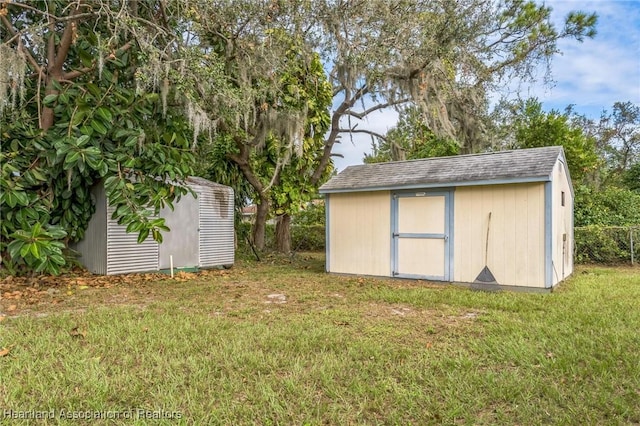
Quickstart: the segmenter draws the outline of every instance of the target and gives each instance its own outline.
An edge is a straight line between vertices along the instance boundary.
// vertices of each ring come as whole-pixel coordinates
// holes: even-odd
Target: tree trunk
[[[291,253],[291,235],[290,231],[291,227],[291,216],[288,214],[284,214],[278,217],[276,225],[276,242],[278,251],[284,253]]]
[[[256,215],[253,230],[253,242],[255,246],[258,250],[263,250],[265,246],[266,222],[268,217],[269,207],[269,199],[263,197],[257,205]]]

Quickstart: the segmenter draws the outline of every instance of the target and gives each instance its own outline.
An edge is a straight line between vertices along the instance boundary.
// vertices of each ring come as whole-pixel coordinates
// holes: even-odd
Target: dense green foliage
[[[635,192],[640,193],[640,161],[639,161],[633,165],[627,170],[623,173],[623,182],[626,187]]]
[[[2,19],[2,69],[7,70],[13,86],[19,86],[20,99],[0,99],[3,148],[0,154],[0,207],[2,211],[0,250],[3,265],[13,272],[33,271],[56,273],[67,263],[65,247],[81,239],[95,208],[90,189],[97,184],[104,184],[110,205],[114,207],[113,217],[131,232],[138,232],[140,242],[151,234],[157,241],[162,241],[161,232],[167,230],[163,220],[152,216],[187,190],[175,184],[191,173],[194,158],[189,149],[189,129],[185,118],[175,111],[166,109],[163,94],[143,91],[136,83],[136,78],[151,48],[124,39],[128,33],[114,34],[107,23],[86,18],[81,9],[67,6],[66,2],[52,2],[33,8],[10,5]],[[6,47],[13,42],[36,44],[39,25],[48,50],[35,45],[29,50],[20,43],[15,51]],[[154,11],[140,4],[136,12],[142,21]],[[88,15],[104,13],[97,5],[90,5]],[[138,41],[142,43],[142,29],[137,27]],[[27,72],[21,76],[18,64]],[[21,36],[9,37],[13,32]]]
[[[529,99],[525,101],[518,101],[510,106],[510,121],[509,126],[513,139],[507,142],[506,147],[511,149],[530,148],[559,145],[563,147],[572,181],[576,185],[581,184],[585,178],[596,170],[599,164],[599,160],[596,150],[596,142],[595,138],[585,133],[582,128],[573,123],[570,114],[554,110],[547,112],[543,110],[541,102],[536,99]]]
[[[595,190],[586,186],[577,186],[575,194],[575,205],[574,209],[575,221],[576,226],[598,225],[613,226],[623,226],[640,225],[640,194],[631,190],[622,188],[612,187]]]

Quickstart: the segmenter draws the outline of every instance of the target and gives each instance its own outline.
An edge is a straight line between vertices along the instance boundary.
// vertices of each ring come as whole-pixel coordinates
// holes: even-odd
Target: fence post
[[[631,264],[633,267],[634,263],[634,247],[633,234],[634,228],[632,227],[630,227],[630,242],[631,260]]]

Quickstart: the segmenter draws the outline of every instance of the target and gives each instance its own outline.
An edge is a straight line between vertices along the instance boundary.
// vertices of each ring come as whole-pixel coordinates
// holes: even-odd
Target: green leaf
[[[82,125],[79,130],[84,135],[92,136],[90,135],[92,135],[94,131],[92,127],[86,125]]]
[[[78,161],[80,157],[80,153],[77,151],[71,151],[66,155],[64,163],[64,169],[67,170],[75,165]]]
[[[4,199],[6,203],[9,207],[14,208],[18,202],[15,192],[11,191],[4,193]]]
[[[47,232],[51,238],[56,239],[62,239],[67,236],[67,232],[61,227],[57,226],[50,226],[47,230]]]
[[[13,193],[15,196],[17,200],[17,204],[18,204],[22,206],[28,206],[29,204],[29,200],[26,192],[22,191],[17,191]]]
[[[13,259],[17,258],[22,248],[25,244],[25,242],[20,240],[14,240],[8,244],[7,249],[12,259]]]
[[[140,244],[146,240],[149,234],[149,229],[147,228],[145,228],[140,231],[137,241],[139,245]]]
[[[75,144],[76,146],[80,147],[84,145],[90,140],[90,136],[85,134],[76,139]]]
[[[111,122],[113,119],[112,113],[111,112],[108,108],[104,107],[100,107],[97,109],[97,113],[107,122]]]
[[[30,251],[33,256],[37,259],[41,258],[40,257],[40,253],[39,244],[36,242],[34,242],[30,244]]]
[[[96,120],[92,120],[90,124],[93,129],[98,133],[102,135],[106,135],[107,133],[107,129],[105,125],[100,122]]]
[[[61,93],[58,97],[58,103],[65,105],[67,104],[69,100],[69,96],[65,93]]]
[[[29,254],[30,250],[31,244],[25,244],[21,247],[20,252],[20,257],[24,258]]]
[[[54,254],[49,256],[49,259],[51,262],[61,266],[65,265],[66,262],[63,256],[56,254]]]
[[[93,83],[87,83],[85,87],[86,87],[93,96],[99,97],[101,94],[100,88],[95,84]]]
[[[126,232],[129,233],[134,232],[138,232],[142,229],[144,225],[143,223],[138,221],[134,221],[134,222],[129,223],[126,229]]]
[[[156,242],[161,243],[163,242],[163,238],[161,232],[160,234],[159,230],[154,228],[152,231],[153,238]]]
[[[43,102],[44,106],[49,108],[54,106],[54,104],[58,97],[59,96],[55,94],[51,94],[44,97]]]

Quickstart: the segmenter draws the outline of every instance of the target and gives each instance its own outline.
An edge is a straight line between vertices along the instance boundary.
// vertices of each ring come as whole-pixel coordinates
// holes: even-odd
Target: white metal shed
[[[465,283],[484,288],[519,288],[549,290],[573,272],[573,190],[562,146],[539,148],[385,163],[350,166],[322,186],[319,191],[326,196],[326,268],[328,272],[409,278]]]
[[[160,217],[164,218],[171,231],[163,233],[163,243],[159,244],[150,237],[140,244],[137,243],[138,232],[126,233],[126,227],[111,219],[114,209],[108,205],[103,184],[96,185],[92,192],[96,205],[96,211],[90,221],[83,240],[76,244],[76,250],[81,254],[80,261],[91,273],[110,275],[123,273],[157,271],[169,268],[172,256],[174,268],[207,268],[220,266],[229,267],[234,264],[234,196],[232,188],[197,177],[190,177],[185,182],[197,195],[196,199],[189,193],[174,203],[174,211],[167,207],[161,210]]]

